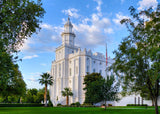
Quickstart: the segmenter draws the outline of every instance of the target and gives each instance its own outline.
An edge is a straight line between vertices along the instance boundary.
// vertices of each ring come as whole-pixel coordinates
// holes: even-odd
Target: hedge
[[[16,103],[18,104],[0,104],[0,107],[40,107],[44,106],[44,104],[40,104],[32,103],[20,104]]]
[[[127,106],[149,106],[146,104],[127,104]]]

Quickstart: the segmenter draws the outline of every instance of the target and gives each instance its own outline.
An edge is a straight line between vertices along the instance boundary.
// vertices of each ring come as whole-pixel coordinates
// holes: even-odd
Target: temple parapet
[[[79,47],[78,50],[73,50],[75,51],[71,54],[69,54],[68,58],[71,58],[77,56],[85,56],[83,55],[88,56],[94,59],[103,60],[105,61],[105,58],[103,54],[98,52],[92,53],[93,52],[89,49],[88,51],[85,47],[84,50],[81,51],[81,49]]]

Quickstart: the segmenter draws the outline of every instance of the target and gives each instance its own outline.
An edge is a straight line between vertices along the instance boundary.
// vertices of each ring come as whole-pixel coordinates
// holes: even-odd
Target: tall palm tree
[[[70,88],[64,88],[64,91],[61,91],[63,97],[64,96],[65,97],[66,95],[66,103],[68,106],[69,102],[69,96],[73,96],[73,93],[72,93]]]
[[[41,76],[40,74],[41,78],[40,80],[39,78],[39,82],[41,85],[45,85],[45,90],[44,97],[45,107],[47,107],[47,87],[48,85],[52,85],[53,83],[53,79],[51,75],[47,73],[43,73]]]

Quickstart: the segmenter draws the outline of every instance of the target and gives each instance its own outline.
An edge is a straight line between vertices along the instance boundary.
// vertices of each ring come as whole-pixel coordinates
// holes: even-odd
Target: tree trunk
[[[22,103],[22,98],[20,96],[20,101],[19,101],[21,105]]]
[[[156,114],[159,114],[157,101],[157,98],[155,98],[155,108]]]
[[[70,97],[66,96],[66,103],[68,107],[69,98]]]
[[[157,79],[156,84],[156,88],[155,97],[154,102],[155,100],[155,108],[156,114],[159,114],[158,107],[158,103],[157,102],[159,94],[159,79]]]
[[[45,104],[45,107],[47,107],[47,84],[45,84],[45,100],[44,98],[45,102],[44,100]]]
[[[105,111],[106,109],[106,100],[105,102]]]
[[[152,102],[152,106],[154,106],[154,102],[153,98],[151,98]]]
[[[8,96],[6,96],[4,102],[7,103],[8,103]]]

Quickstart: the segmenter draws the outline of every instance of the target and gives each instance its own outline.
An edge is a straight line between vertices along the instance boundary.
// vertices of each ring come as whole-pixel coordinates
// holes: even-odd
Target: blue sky
[[[44,87],[37,82],[43,72],[49,72],[51,69],[51,63],[55,58],[55,48],[61,45],[61,37],[60,35],[63,30],[63,26],[66,21],[68,17],[68,14],[71,15],[71,21],[73,25],[76,36],[75,40],[75,44],[80,47],[90,49],[94,52],[100,52],[105,54],[105,45],[107,42],[108,48],[108,57],[109,55],[112,59],[114,56],[112,52],[117,49],[122,39],[128,35],[128,33],[124,25],[120,25],[119,21],[124,18],[129,18],[130,14],[128,8],[133,5],[137,10],[137,11],[145,9],[151,6],[156,7],[160,0],[42,0],[43,6],[46,12],[42,21],[41,26],[41,30],[37,34],[33,34],[32,37],[27,39],[24,44],[21,48],[21,52],[19,54],[20,58],[22,58],[22,62],[18,62],[21,71],[28,88],[40,88]]]

